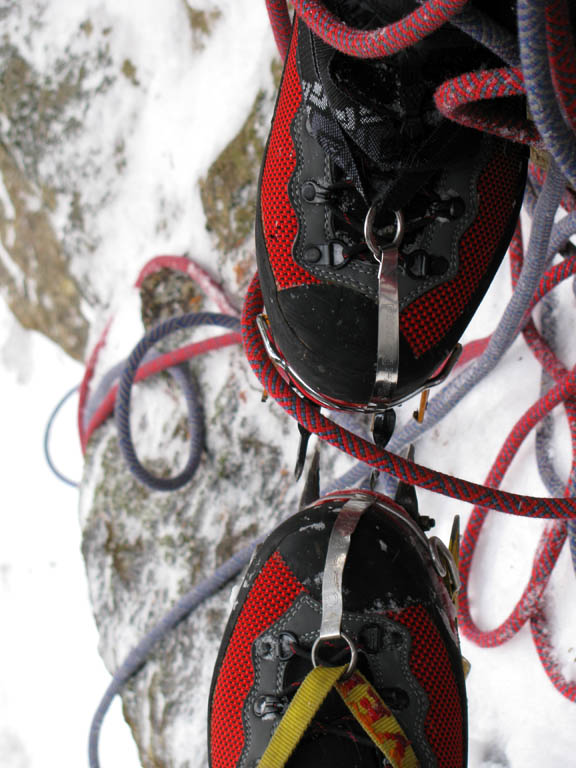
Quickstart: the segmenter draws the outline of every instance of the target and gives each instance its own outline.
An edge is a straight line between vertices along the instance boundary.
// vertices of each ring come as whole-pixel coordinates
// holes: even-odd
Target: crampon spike
[[[310,432],[300,424],[297,425],[300,433],[300,439],[296,463],[294,473],[296,481],[300,479],[304,467],[309,439],[310,437]]]
[[[319,461],[319,450],[318,445],[316,445],[307,474],[299,505],[299,511],[313,503],[320,497]]]
[[[460,530],[460,515],[455,515],[452,526],[448,547],[457,568],[459,567]]]

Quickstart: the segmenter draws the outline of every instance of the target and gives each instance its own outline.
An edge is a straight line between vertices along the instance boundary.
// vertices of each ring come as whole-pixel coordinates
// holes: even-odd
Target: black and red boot
[[[335,768],[464,768],[467,760],[467,711],[463,669],[456,626],[454,598],[457,587],[457,570],[449,550],[436,538],[426,539],[416,514],[390,499],[372,492],[348,491],[327,496],[304,509],[277,528],[259,547],[245,575],[224,634],[213,677],[209,708],[209,754],[211,768],[310,768],[323,765]]]
[[[466,71],[498,65],[500,60],[448,24],[417,44],[386,59],[363,60],[344,55],[324,43],[298,18],[294,26],[260,179],[256,226],[257,261],[266,314],[258,322],[269,354],[294,387],[311,400],[329,407],[381,412],[443,379],[455,360],[458,341],[484,295],[508,247],[519,212],[524,187],[527,160],[525,147],[448,122],[434,109],[433,92],[444,80]],[[414,0],[331,0],[325,5],[351,27],[367,29],[385,26],[421,6]],[[503,21],[514,18],[507,9]]]

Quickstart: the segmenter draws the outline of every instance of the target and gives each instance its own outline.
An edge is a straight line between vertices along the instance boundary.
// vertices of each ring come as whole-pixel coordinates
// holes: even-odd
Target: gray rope
[[[515,67],[520,64],[520,58],[517,41],[514,35],[478,9],[469,5],[461,12],[452,18],[450,23],[492,52],[510,66]]]
[[[61,398],[53,409],[50,415],[44,431],[43,448],[45,459],[50,469],[59,480],[74,488],[79,488],[79,483],[64,475],[56,466],[51,456],[50,441],[53,425],[60,411],[67,401],[79,390],[79,386],[74,386]]]
[[[528,102],[533,119],[540,133],[545,147],[549,151],[572,186],[576,188],[576,137],[565,121],[557,101],[549,67],[548,44],[546,31],[545,0],[518,0],[518,28],[521,62]]]
[[[565,491],[565,486],[556,470],[551,448],[554,432],[552,415],[548,414],[541,422],[536,431],[536,457],[539,474],[549,494],[556,497],[561,497]],[[555,312],[556,303],[553,295],[547,294],[541,302],[541,335],[548,344],[553,352],[555,352],[556,329]],[[540,395],[544,396],[553,384],[553,380],[543,368],[541,376]]]
[[[552,161],[550,168],[534,211],[534,215],[530,239],[525,260],[516,288],[484,353],[467,367],[438,394],[429,401],[425,420],[422,425],[413,422],[406,425],[393,436],[389,449],[397,453],[434,426],[450,411],[484,378],[492,371],[515,339],[522,326],[541,277],[554,254],[548,247],[555,213],[564,189],[565,179]]]
[[[213,595],[240,572],[248,563],[255,548],[265,537],[261,536],[257,540],[246,546],[230,558],[209,577],[201,582],[177,601],[173,608],[157,623],[129,653],[124,661],[116,671],[97,708],[92,721],[89,734],[89,768],[100,768],[98,752],[100,733],[104,718],[115,696],[119,694],[129,679],[143,667],[155,646],[171,631],[203,602]]]

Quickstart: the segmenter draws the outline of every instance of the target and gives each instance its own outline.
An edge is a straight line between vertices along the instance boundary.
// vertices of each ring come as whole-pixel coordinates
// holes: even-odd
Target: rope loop
[[[171,375],[181,383],[186,399],[191,440],[189,457],[183,470],[175,476],[167,478],[156,476],[144,467],[138,458],[133,443],[130,422],[130,408],[132,388],[138,367],[149,349],[166,337],[178,331],[185,330],[203,325],[214,325],[233,330],[239,329],[239,322],[237,318],[227,315],[215,313],[190,313],[160,322],[145,335],[131,353],[121,377],[116,398],[115,420],[118,431],[118,443],[123,456],[134,475],[143,483],[154,490],[169,491],[180,488],[191,480],[199,464],[204,444],[204,433],[203,410],[197,392],[196,386],[182,367],[170,368]]]
[[[470,0],[428,0],[404,18],[385,27],[368,31],[355,29],[348,26],[327,10],[319,0],[294,0],[293,4],[296,13],[309,28],[328,45],[349,56],[367,59],[379,58],[393,55],[413,45],[438,29],[462,10]]]

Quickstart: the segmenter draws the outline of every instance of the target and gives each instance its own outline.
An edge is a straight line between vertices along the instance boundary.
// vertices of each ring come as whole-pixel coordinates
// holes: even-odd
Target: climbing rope
[[[53,409],[45,426],[43,444],[44,455],[47,463],[50,469],[57,478],[62,482],[74,488],[79,488],[79,482],[73,480],[59,470],[53,460],[50,448],[50,440],[53,426],[59,413],[63,407],[70,399],[74,395],[78,392],[79,386],[74,386],[61,398]]]
[[[80,389],[78,421],[81,442],[84,452],[92,434],[114,411],[118,434],[118,444],[129,469],[142,483],[154,490],[170,491],[181,487],[192,479],[200,461],[204,443],[203,410],[196,385],[182,363],[200,354],[239,342],[239,324],[235,309],[214,279],[198,264],[185,256],[157,256],[147,263],[138,276],[134,287],[139,288],[148,275],[166,268],[184,273],[193,279],[207,297],[222,310],[221,314],[204,312],[190,313],[163,321],[150,330],[134,349],[128,359],[117,364],[103,376],[99,386],[92,397],[88,396],[89,386],[100,352],[106,341],[110,323],[106,327],[89,359]],[[182,389],[187,408],[190,439],[190,451],[186,466],[175,476],[166,478],[157,476],[145,468],[139,460],[133,443],[130,422],[130,408],[133,384],[163,370],[167,370]],[[159,355],[151,350],[157,343],[176,332],[206,325],[223,327],[233,331]]]
[[[345,429],[321,414],[317,406],[297,395],[278,373],[268,357],[255,321],[257,315],[264,309],[258,280],[255,276],[248,290],[242,324],[244,347],[248,360],[266,392],[276,400],[286,412],[298,421],[305,429],[346,453],[360,460],[374,469],[391,474],[398,479],[440,494],[511,514],[528,517],[555,519],[560,518],[576,518],[576,499],[554,498],[541,498],[511,493],[475,483],[427,468],[375,445]],[[547,402],[528,412],[527,418],[537,422],[560,400],[563,390],[558,390]],[[576,372],[563,384],[568,391],[576,386]]]
[[[392,55],[415,44],[438,29],[465,7],[469,0],[428,0],[422,3],[420,7],[400,20],[383,28],[367,31],[354,29],[343,23],[332,14],[317,0],[293,0],[295,12],[314,33],[330,46],[347,55],[362,58],[380,58]],[[273,7],[277,7],[278,3],[272,2]]]
[[[171,318],[158,324],[144,336],[132,352],[123,371],[119,384],[115,402],[115,420],[118,432],[118,444],[129,469],[143,484],[155,490],[170,491],[180,488],[191,480],[199,464],[204,444],[204,434],[203,411],[195,384],[181,367],[170,367],[170,372],[180,383],[184,392],[188,411],[188,422],[191,442],[189,457],[186,465],[178,475],[167,478],[156,476],[144,467],[138,459],[132,438],[130,420],[130,410],[132,386],[140,363],[149,349],[163,339],[176,332],[206,325],[214,325],[234,330],[239,329],[239,322],[237,318],[227,315],[212,313],[190,313],[185,315]]]
[[[330,45],[349,55],[371,58],[395,54],[450,22],[497,54],[507,66],[481,73],[469,73],[443,84],[436,93],[437,108],[450,119],[544,149],[548,154],[548,171],[531,164],[526,203],[534,222],[525,255],[519,226],[510,248],[514,293],[493,335],[466,345],[458,374],[429,404],[424,425],[410,423],[399,429],[385,451],[322,414],[317,407],[292,391],[269,361],[254,320],[264,307],[256,276],[249,287],[241,325],[245,352],[264,389],[306,429],[360,461],[339,483],[356,484],[353,477],[363,482],[371,467],[398,479],[475,505],[462,540],[461,569],[460,625],[464,634],[479,645],[492,646],[504,642],[529,622],[538,655],[553,684],[566,697],[576,702],[576,686],[563,676],[552,646],[545,613],[545,591],[558,557],[569,536],[576,567],[574,467],[568,484],[562,481],[549,453],[552,436],[550,412],[561,403],[566,411],[576,457],[576,370],[567,370],[554,354],[554,332],[549,298],[552,288],[575,274],[576,255],[569,239],[576,231],[574,216],[553,222],[561,202],[567,210],[573,209],[576,174],[576,67],[567,0],[518,0],[519,41],[461,0],[429,0],[404,19],[386,28],[367,32],[346,27],[315,0],[293,0],[296,14]],[[425,468],[399,455],[408,443],[414,442],[448,414],[494,368],[520,333],[543,368],[540,399],[514,425],[483,485]],[[541,537],[528,586],[507,620],[487,633],[476,626],[471,615],[468,588],[475,548],[490,510],[550,520]],[[142,667],[152,647],[181,620],[241,570],[248,560],[255,544],[248,546],[180,600],[170,613],[147,635],[118,670],[95,716],[90,735],[90,765],[97,768],[98,736],[105,711],[126,680]],[[503,491],[498,488],[522,442],[536,428],[536,453],[540,473],[552,498],[539,498]],[[83,448],[96,427],[111,414],[112,386],[119,369],[89,399],[89,385],[107,330],[88,362],[80,392],[79,425]],[[140,355],[120,389],[128,399],[122,407],[121,428],[126,428],[131,382],[162,369],[177,366],[186,356],[179,350],[151,360]],[[281,57],[286,55],[291,29],[285,1],[267,0],[268,11]],[[504,109],[502,99],[526,94],[531,115],[527,118]],[[542,332],[538,332],[530,314],[539,301],[543,307]],[[551,266],[557,252],[566,258]],[[173,262],[173,268],[188,269],[182,262]],[[223,314],[236,315],[229,303]],[[237,334],[229,334],[226,343],[237,341]],[[208,280],[205,291],[215,288]]]
[[[512,460],[528,433],[560,403],[564,404],[571,431],[574,457],[576,453],[574,402],[575,371],[566,371],[537,331],[529,315],[537,302],[562,280],[574,274],[574,261],[570,258],[546,272],[553,257],[562,249],[571,250],[568,239],[576,230],[570,215],[555,227],[554,218],[560,202],[571,194],[565,191],[576,179],[576,141],[573,118],[576,108],[576,61],[568,6],[565,0],[555,0],[546,4],[533,0],[518,0],[519,57],[508,33],[481,25],[481,13],[470,19],[468,8],[461,14],[460,29],[468,28],[472,36],[500,55],[509,67],[480,73],[468,73],[445,83],[436,91],[436,105],[447,117],[463,124],[547,149],[549,155],[548,170],[537,200],[532,200],[533,225],[528,251],[524,259],[521,231],[518,225],[511,248],[511,259],[514,293],[495,332],[467,350],[466,362],[473,361],[430,402],[424,425],[409,424],[392,438],[389,451],[380,451],[358,436],[324,418],[311,403],[304,403],[273,370],[253,321],[263,307],[256,280],[252,283],[245,305],[243,328],[246,355],[265,389],[305,428],[368,465],[399,479],[466,501],[485,490],[483,499],[476,503],[462,541],[460,622],[464,635],[481,645],[497,644],[510,638],[529,619],[535,645],[546,672],[559,692],[575,702],[576,687],[564,678],[554,657],[543,608],[544,591],[569,530],[575,566],[576,540],[574,523],[557,522],[545,530],[536,554],[529,583],[509,618],[493,632],[481,632],[470,615],[467,589],[475,547],[489,509],[551,519],[574,517],[574,499],[570,499],[570,511],[564,506],[573,484],[569,482],[562,498],[558,474],[549,485],[555,496],[541,505],[531,497],[515,497],[497,490]],[[491,372],[520,331],[553,384],[514,426],[482,487],[414,465],[393,455],[440,421],[478,382]],[[420,39],[430,32],[436,20],[430,15],[430,27],[419,26],[413,14],[385,31],[360,32],[346,28],[314,1],[296,0],[295,11],[323,39],[346,54],[365,58],[397,52],[407,39]],[[493,99],[527,94],[532,120],[491,108]],[[420,9],[445,14],[456,14],[455,3],[424,3]],[[366,469],[359,464],[339,484],[365,476]],[[543,174],[532,167],[531,180],[542,181]],[[412,26],[404,38],[404,23]],[[274,7],[283,4],[277,0],[268,0]],[[379,54],[374,54],[376,41],[380,43]]]

